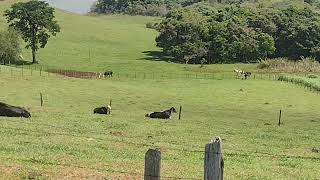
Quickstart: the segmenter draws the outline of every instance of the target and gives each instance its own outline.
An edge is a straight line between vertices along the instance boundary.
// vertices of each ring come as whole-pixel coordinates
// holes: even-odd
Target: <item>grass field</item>
[[[319,95],[293,84],[277,81],[252,79],[246,80],[231,78],[218,78],[214,80],[163,78],[116,78],[101,80],[89,80],[68,78],[61,76],[50,75],[38,76],[39,72],[33,70],[33,77],[28,69],[24,69],[24,77],[21,76],[21,69],[12,68],[12,75],[9,67],[0,66],[0,101],[26,107],[32,114],[32,119],[8,118],[0,118],[0,179],[143,179],[144,155],[149,148],[157,147],[161,149],[162,157],[162,176],[199,179],[203,179],[203,147],[215,136],[221,136],[223,143],[223,151],[225,159],[225,179],[318,179],[320,175],[319,165],[320,161],[320,147],[319,132],[320,128]],[[132,74],[136,72],[173,74],[201,72],[213,73],[228,72],[232,73],[233,68],[241,68],[245,70],[255,70],[255,65],[239,64],[205,66],[176,64],[158,60],[156,56],[159,51],[154,42],[157,32],[144,27],[147,22],[160,20],[155,18],[122,16],[82,16],[57,10],[57,17],[63,31],[49,41],[47,48],[39,50],[40,66],[85,71],[100,71],[111,68],[115,73],[128,73]],[[170,121],[152,120],[143,116],[150,111],[158,111],[173,106],[178,108],[181,104],[183,108],[182,119],[178,121],[177,114]],[[112,116],[99,116],[92,113],[93,108],[107,104],[111,98],[113,111]],[[13,0],[0,1],[0,12],[9,7]],[[0,29],[6,28],[5,19],[0,15]],[[39,92],[44,94],[44,106],[40,107]],[[282,109],[282,126],[278,126],[279,109]],[[23,50],[24,57],[30,59],[29,51]]]
[[[313,78],[300,76],[296,75],[281,75],[279,78],[280,81],[290,82],[291,83],[303,86],[303,87],[308,88],[311,90],[318,92],[320,92],[320,81],[319,77],[313,75],[312,74]]]
[[[225,179],[301,179],[317,179],[320,175],[318,167],[320,160],[320,153],[312,152],[313,148],[320,148],[319,134],[320,126],[318,103],[320,99],[318,95],[291,84],[275,81],[230,79],[226,80],[130,80],[121,79],[87,80],[51,77],[28,76],[26,71],[24,79],[17,75],[11,78],[9,69],[2,67],[0,83],[1,101],[26,107],[32,112],[33,117],[28,120],[17,118],[0,118],[1,139],[0,144],[0,173],[10,178],[24,178],[29,177],[61,179],[99,178],[116,179],[142,179],[144,164],[144,154],[150,147],[160,147],[162,154],[162,175],[168,177],[183,177],[203,179],[203,153],[189,151],[204,151],[204,146],[214,136],[218,135],[222,137],[225,156]],[[153,120],[143,117],[146,113],[174,106],[178,108],[179,104],[183,106],[182,120],[178,120],[176,115],[170,121]],[[113,113],[110,117],[91,114],[93,108],[107,103],[112,98]],[[281,108],[283,112],[283,125],[278,127],[278,112]],[[40,108],[39,95],[40,91],[44,94],[45,106]],[[124,174],[119,172],[129,172]]]

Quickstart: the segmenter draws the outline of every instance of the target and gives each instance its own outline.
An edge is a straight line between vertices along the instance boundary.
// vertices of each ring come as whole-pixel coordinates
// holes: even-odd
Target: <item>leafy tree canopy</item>
[[[8,21],[9,25],[14,28],[21,33],[22,37],[27,44],[25,48],[31,48],[33,57],[33,63],[37,63],[36,56],[36,51],[40,48],[45,48],[51,33],[51,35],[55,36],[57,32],[60,32],[60,28],[56,20],[54,20],[55,16],[54,15],[54,8],[50,7],[49,4],[43,1],[32,0],[27,2],[19,2],[12,5],[10,9],[5,11],[5,15]]]

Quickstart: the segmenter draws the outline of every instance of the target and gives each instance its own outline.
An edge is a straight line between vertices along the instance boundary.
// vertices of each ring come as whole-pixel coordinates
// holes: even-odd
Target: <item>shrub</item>
[[[318,77],[318,76],[313,74],[310,74],[306,77],[313,79],[319,78]]]
[[[274,72],[278,72],[297,73],[305,73],[316,72],[320,72],[320,63],[314,59],[312,58],[302,58],[302,60],[297,61],[289,60],[285,58],[276,58],[274,59],[269,59],[261,61],[260,62],[257,67],[260,69],[266,70]]]
[[[9,62],[13,62],[17,60],[18,58],[18,56],[21,52],[19,38],[18,33],[12,29],[7,29],[9,30],[1,31],[0,34],[0,62],[4,64],[8,64]]]

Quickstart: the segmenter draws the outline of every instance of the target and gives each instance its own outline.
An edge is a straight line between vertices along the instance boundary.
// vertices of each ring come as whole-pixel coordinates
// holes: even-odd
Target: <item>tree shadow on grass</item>
[[[143,51],[145,52],[141,52],[147,56],[145,58],[141,58],[141,59],[153,61],[160,61],[171,62],[175,60],[171,57],[166,55],[161,51]]]

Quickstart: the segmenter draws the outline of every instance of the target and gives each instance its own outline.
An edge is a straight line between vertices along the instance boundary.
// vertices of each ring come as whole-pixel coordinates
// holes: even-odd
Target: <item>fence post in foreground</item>
[[[179,113],[179,121],[181,119],[182,107],[183,106],[180,106]]]
[[[40,102],[41,108],[43,105],[43,96],[41,92],[40,94]]]
[[[223,180],[224,163],[222,155],[222,145],[221,138],[219,137],[215,137],[212,141],[212,142],[206,145],[205,147],[205,151],[204,170],[204,180]]]
[[[282,110],[280,110],[279,117],[278,126],[281,126],[281,122]]]
[[[161,153],[159,150],[155,149],[150,149],[146,152],[145,157],[145,167],[144,176],[144,180],[160,180],[160,176],[161,160]]]

